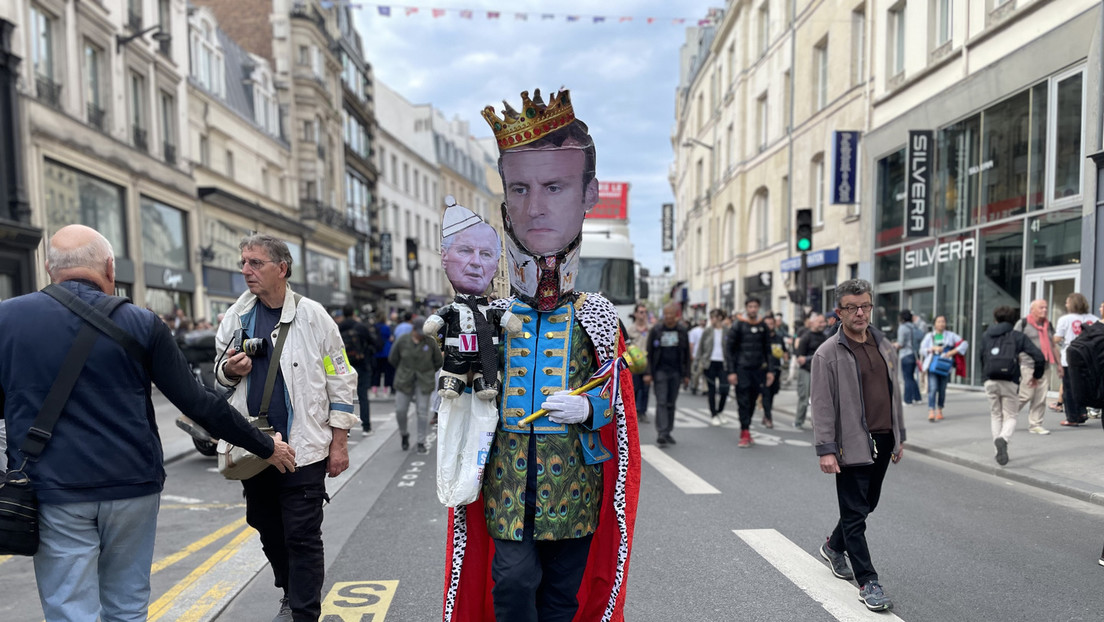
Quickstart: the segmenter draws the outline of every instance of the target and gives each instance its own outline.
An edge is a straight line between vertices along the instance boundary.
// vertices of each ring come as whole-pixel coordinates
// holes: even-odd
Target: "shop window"
[[[1076,266],[1080,264],[1082,231],[1081,223],[1082,209],[1079,207],[1036,216],[1028,220],[1028,236],[1027,269]]]
[[[945,316],[948,328],[970,342],[979,334],[971,331],[975,319],[974,310],[976,243],[975,236],[971,233],[966,235],[943,237],[938,240],[937,254],[938,258],[936,288],[936,315]],[[967,380],[972,372],[973,365],[968,365]]]
[[[141,201],[142,243],[143,255],[149,263],[189,271],[188,241],[185,212],[150,198],[142,196]]]
[[[1083,84],[1084,69],[1078,69],[1077,71],[1052,79],[1053,88],[1051,94],[1052,108],[1054,112],[1051,118],[1052,135],[1052,143],[1051,201],[1062,202],[1066,199],[1080,199],[1082,171],[1084,157],[1082,139],[1083,121],[1082,116],[1084,99]]]
[[[44,161],[43,188],[45,200],[45,213],[48,218],[46,236],[51,236],[59,229],[67,225],[79,223],[97,230],[111,243],[116,257],[127,257],[129,253],[126,241],[124,192],[123,188],[91,176],[72,168],[48,160]]]
[[[875,259],[875,281],[879,284],[898,281],[901,279],[901,259],[902,255],[900,249],[895,249],[890,251],[884,251],[876,254]]]
[[[916,286],[916,281],[920,279],[931,279],[935,274],[935,265],[938,260],[936,245],[934,239],[929,238],[924,241],[906,246],[904,250],[903,260],[904,264],[904,276],[907,286]]]
[[[1042,167],[1042,162],[1032,163],[1030,156],[1031,118],[1031,90],[1026,90],[985,110],[978,169],[979,173],[980,211],[978,223],[991,222],[1026,212],[1032,167]]]
[[[875,296],[871,319],[871,324],[880,331],[894,339],[896,334],[896,328],[901,308],[901,295],[897,290],[883,293],[879,293]]]
[[[978,195],[978,175],[982,172],[979,164],[981,116],[976,115],[941,130],[937,139],[937,165],[930,216],[932,230],[938,232],[962,229],[974,224]]]
[[[1031,89],[1031,99],[1030,142],[1028,154],[1029,161],[1028,170],[1028,210],[1044,209],[1045,205],[1045,197],[1044,184],[1046,165],[1046,146],[1048,110],[1047,83],[1043,81]]]
[[[979,338],[993,322],[993,310],[1000,306],[1020,307],[1022,297],[1023,279],[1023,220],[1017,220],[1013,222],[981,229],[979,237],[979,260],[981,264],[978,275],[980,282],[977,289],[978,305],[976,325]],[[980,363],[980,348],[972,348],[975,365]]]
[[[877,219],[876,246],[881,247],[901,242],[904,237],[905,207],[906,190],[905,149],[899,151],[879,160],[877,164],[877,178],[876,205]]]
[[[301,246],[295,243],[285,240],[292,258],[292,266],[291,275],[288,279],[290,283],[303,285],[305,282],[305,277],[306,273]]]

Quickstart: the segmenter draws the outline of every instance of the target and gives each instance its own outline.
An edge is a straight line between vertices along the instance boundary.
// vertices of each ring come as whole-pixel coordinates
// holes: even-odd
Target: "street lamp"
[[[139,38],[148,33],[156,31],[153,36],[154,40],[160,43],[171,41],[172,37],[170,33],[164,31],[159,23],[133,34],[125,37],[120,35],[116,35],[117,48],[117,52],[121,51],[122,47]]]
[[[687,148],[693,147],[694,145],[698,145],[713,152],[714,146],[706,143],[695,138],[687,137],[682,144],[682,147]]]

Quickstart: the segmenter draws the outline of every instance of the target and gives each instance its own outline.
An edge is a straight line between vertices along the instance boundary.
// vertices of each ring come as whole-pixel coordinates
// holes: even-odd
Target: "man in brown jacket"
[[[848,580],[854,578],[860,587],[859,597],[871,611],[889,610],[893,603],[885,595],[871,560],[865,536],[867,516],[876,508],[889,462],[897,463],[902,455],[905,430],[903,422],[899,364],[895,347],[883,334],[869,325],[872,308],[872,286],[867,280],[852,279],[836,287],[836,309],[841,321],[841,330],[817,350],[812,360],[810,402],[816,449],[821,472],[835,475],[840,518],[831,535],[820,549],[820,553],[829,563],[835,576]],[[850,557],[854,572],[848,566],[845,554]]]

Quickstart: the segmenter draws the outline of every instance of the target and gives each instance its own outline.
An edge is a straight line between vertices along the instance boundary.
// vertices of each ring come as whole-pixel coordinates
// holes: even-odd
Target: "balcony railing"
[[[105,111],[94,103],[88,102],[86,106],[87,110],[87,116],[89,125],[101,131],[104,131]]]
[[[176,150],[174,144],[167,142],[163,142],[163,150],[164,158],[165,162],[171,165],[175,165],[176,161]]]
[[[301,211],[303,219],[312,219],[317,221],[322,224],[344,231],[348,224],[345,215],[338,210],[315,199],[302,199],[301,204]]]
[[[62,85],[56,82],[51,77],[40,75],[36,75],[36,84],[38,99],[50,106],[57,108],[60,106],[60,94]]]
[[[140,12],[136,12],[130,8],[128,11],[127,26],[134,31],[140,31],[142,28],[142,16]]]
[[[132,127],[133,144],[136,148],[144,152],[148,152],[147,133],[145,129],[136,125]]]

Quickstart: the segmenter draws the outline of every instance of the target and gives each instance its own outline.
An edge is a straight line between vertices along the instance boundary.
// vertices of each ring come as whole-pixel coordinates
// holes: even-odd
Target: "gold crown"
[[[575,120],[568,89],[561,90],[551,97],[547,106],[542,99],[538,88],[534,92],[534,98],[530,100],[528,91],[522,92],[522,112],[518,113],[504,100],[503,120],[495,112],[493,106],[485,107],[482,114],[493,130],[499,149],[503,151],[533,142],[545,135],[566,126]]]

